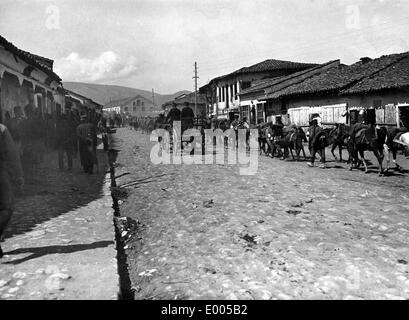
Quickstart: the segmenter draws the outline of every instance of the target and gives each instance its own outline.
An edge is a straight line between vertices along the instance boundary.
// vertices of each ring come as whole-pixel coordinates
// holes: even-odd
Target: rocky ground
[[[114,239],[112,200],[106,175],[106,154],[99,150],[99,172],[93,175],[84,174],[78,165],[80,160],[76,159],[73,171],[58,171],[57,153],[49,153],[38,170],[35,179],[28,180],[21,194],[17,198],[16,209],[5,235],[5,242],[1,244],[5,254],[4,258],[0,260],[0,299],[116,299],[118,292],[118,279]]]
[[[127,174],[118,179],[118,184],[123,185],[120,206],[121,215],[131,218],[134,224],[130,231],[123,234],[126,239],[126,250],[132,287],[136,299],[382,299],[409,298],[409,175],[396,173],[380,178],[375,171],[365,175],[361,170],[349,171],[346,165],[330,161],[328,169],[308,168],[305,162],[282,161],[259,156],[258,171],[255,176],[242,176],[235,165],[152,165],[149,156],[152,144],[147,135],[124,127],[116,133],[122,147],[118,162],[117,174]],[[409,162],[400,156],[403,165],[409,168]]]

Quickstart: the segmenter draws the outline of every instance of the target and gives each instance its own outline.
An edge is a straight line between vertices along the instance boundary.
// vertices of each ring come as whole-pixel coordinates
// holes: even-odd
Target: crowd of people
[[[2,241],[4,231],[9,222],[14,210],[14,201],[16,193],[22,188],[25,182],[34,180],[38,172],[38,167],[45,159],[45,155],[49,152],[57,152],[59,170],[64,170],[66,162],[68,170],[73,170],[73,161],[79,153],[79,160],[84,172],[93,175],[95,166],[98,166],[97,153],[97,132],[101,133],[105,151],[108,147],[106,119],[94,112],[86,112],[82,113],[77,110],[68,110],[64,113],[56,115],[43,114],[29,103],[24,109],[17,105],[13,110],[14,118],[8,110],[4,114],[0,114],[0,241]],[[0,258],[4,255],[0,246]]]

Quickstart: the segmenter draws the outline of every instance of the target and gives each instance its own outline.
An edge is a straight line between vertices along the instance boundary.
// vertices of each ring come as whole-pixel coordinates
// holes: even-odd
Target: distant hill
[[[64,82],[63,84],[64,88],[75,92],[85,96],[103,105],[107,104],[113,100],[118,100],[139,95],[140,95],[149,100],[152,100],[152,92],[150,91],[127,87],[114,85],[107,85],[95,84],[76,82]],[[171,100],[180,95],[186,93],[190,93],[190,91],[183,90],[172,94],[161,94],[155,93],[155,105],[159,107],[164,103]]]

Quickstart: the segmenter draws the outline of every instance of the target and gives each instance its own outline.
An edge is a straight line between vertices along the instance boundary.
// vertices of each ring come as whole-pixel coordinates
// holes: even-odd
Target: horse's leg
[[[381,152],[376,149],[373,150],[375,151],[373,151],[378,161],[379,166],[379,170],[378,175],[382,175],[383,173],[383,168],[382,164],[383,160],[383,156],[382,152]]]
[[[271,141],[267,140],[267,151],[266,153],[268,157],[269,155],[270,154],[273,158],[274,148],[271,143]]]
[[[397,162],[397,151],[398,150],[394,149],[392,150],[393,162],[394,163],[397,170],[400,171],[401,171],[401,167]]]
[[[385,143],[384,146],[384,151],[386,155],[386,171],[389,171],[390,167],[390,155],[391,151]]]
[[[331,153],[336,161],[337,160],[338,160],[334,152],[337,146],[337,144],[338,143],[334,142],[331,148]]]
[[[262,155],[262,143],[260,139],[258,140],[259,150],[259,155]]]
[[[282,160],[285,160],[288,156],[288,152],[289,154],[288,149],[288,147],[286,146],[284,146],[284,153],[282,155]]]
[[[307,159],[306,154],[303,146],[301,144],[301,150],[303,154],[305,162]]]
[[[301,148],[299,144],[297,144],[296,149],[297,162],[298,161],[300,161],[300,155],[302,146],[301,144]]]
[[[339,154],[340,160],[339,160],[342,164],[343,159],[342,158],[342,143],[338,144],[339,152]]]
[[[295,161],[295,156],[294,158],[293,149],[291,145],[289,148],[293,161]]]
[[[368,169],[365,158],[364,157],[364,152],[363,150],[359,150],[359,154],[364,165],[365,171],[365,173],[368,173]]]
[[[321,160],[320,158],[321,165],[320,163],[320,168],[323,168],[323,170],[326,166],[325,150],[325,147],[321,149],[320,150],[319,152],[320,156]]]

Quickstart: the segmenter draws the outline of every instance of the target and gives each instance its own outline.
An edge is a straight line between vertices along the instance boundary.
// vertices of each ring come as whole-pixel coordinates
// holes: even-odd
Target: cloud
[[[81,81],[102,82],[110,80],[122,79],[136,74],[137,70],[137,62],[135,56],[130,56],[123,58],[113,51],[105,51],[93,58],[88,58],[80,56],[77,52],[71,52],[68,56],[55,60],[55,72],[65,81]]]

